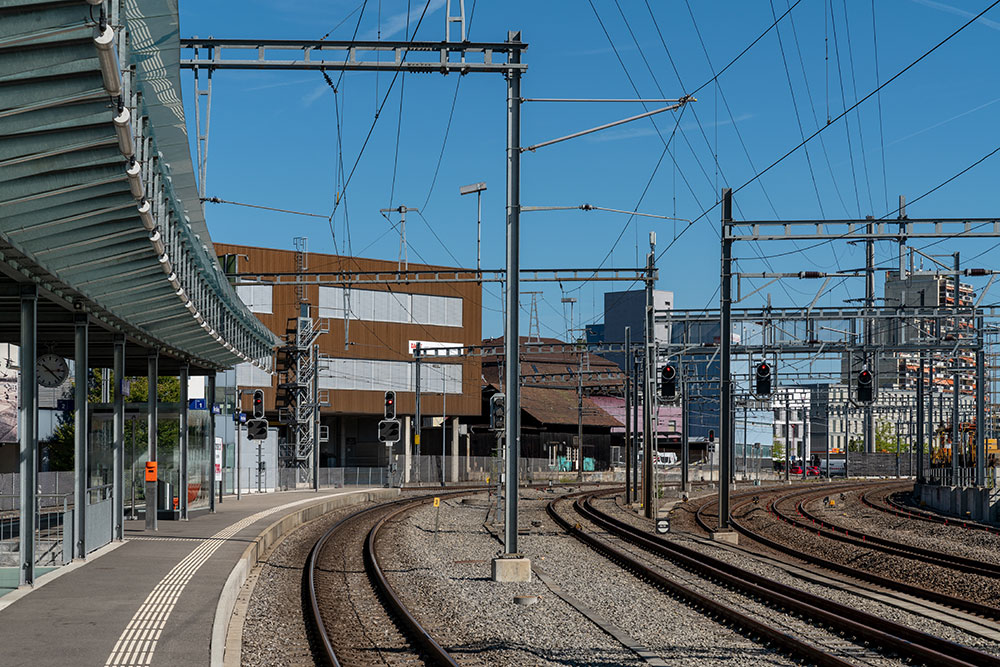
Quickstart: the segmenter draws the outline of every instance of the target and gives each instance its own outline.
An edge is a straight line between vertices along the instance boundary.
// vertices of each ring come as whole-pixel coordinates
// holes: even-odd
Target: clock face
[[[59,386],[64,383],[68,376],[69,369],[65,360],[61,357],[55,354],[43,354],[37,358],[36,370],[37,378],[39,385],[48,388],[54,388]]]

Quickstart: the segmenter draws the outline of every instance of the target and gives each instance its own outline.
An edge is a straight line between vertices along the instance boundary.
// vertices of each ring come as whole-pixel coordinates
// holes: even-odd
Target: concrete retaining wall
[[[286,515],[270,525],[255,538],[244,551],[230,573],[222,589],[217,605],[213,626],[210,649],[212,667],[220,667],[224,664],[226,655],[226,641],[229,625],[238,596],[251,571],[283,537],[298,527],[335,509],[354,504],[396,498],[400,492],[397,488],[349,493],[327,499]]]
[[[991,498],[990,489],[970,487],[954,487],[924,484],[916,485],[915,492],[921,502],[941,512],[950,514],[960,518],[965,518],[980,522],[1000,522],[1000,499]]]

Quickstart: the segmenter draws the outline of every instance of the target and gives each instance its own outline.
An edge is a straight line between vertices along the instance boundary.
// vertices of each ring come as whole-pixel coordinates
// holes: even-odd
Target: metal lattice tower
[[[308,269],[307,246],[307,237],[295,237],[293,240],[295,250],[296,270],[298,274],[304,273]],[[305,294],[303,285],[296,285],[296,295],[297,301],[300,305],[305,302]]]
[[[279,349],[279,377],[278,392],[279,418],[287,427],[286,441],[279,449],[279,463],[282,467],[297,469],[296,485],[309,483],[314,456],[318,456],[316,437],[319,406],[325,402],[318,390],[318,369],[319,357],[316,342],[319,336],[329,331],[324,326],[313,321],[308,304],[301,304],[299,316],[290,321],[285,336],[286,344]]]
[[[537,304],[537,296],[544,293],[539,291],[521,291],[519,295],[530,295],[531,299],[529,311],[528,341],[541,341],[540,330],[540,325]]]

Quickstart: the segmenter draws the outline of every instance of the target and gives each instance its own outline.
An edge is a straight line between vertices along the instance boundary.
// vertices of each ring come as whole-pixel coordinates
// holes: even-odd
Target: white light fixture
[[[151,211],[151,205],[149,201],[144,199],[138,206],[138,211],[142,224],[147,231],[152,232],[156,226]]]
[[[186,295],[184,290],[183,287],[178,287],[175,292],[175,293],[181,300],[185,300],[186,299]]]
[[[129,110],[123,106],[119,113],[114,117],[113,122],[115,126],[120,152],[126,157],[132,157],[134,154],[134,150],[131,127],[130,125],[131,121]]]
[[[175,290],[181,291],[181,286],[175,272],[171,272],[168,277],[168,281]]]
[[[149,240],[153,246],[158,256],[165,256],[165,247],[162,241],[160,233],[158,230],[154,230],[149,236]]]
[[[143,199],[144,191],[141,175],[141,165],[136,161],[132,161],[126,169],[126,173],[129,183],[130,191],[134,198],[138,200]]]
[[[164,274],[169,276],[173,271],[172,266],[167,255],[164,253],[159,256],[158,260],[160,263],[161,270],[165,273]]]
[[[120,95],[122,89],[121,80],[121,71],[119,66],[114,29],[109,24],[93,38],[96,49],[105,91],[112,96]],[[91,4],[96,4],[91,0]]]

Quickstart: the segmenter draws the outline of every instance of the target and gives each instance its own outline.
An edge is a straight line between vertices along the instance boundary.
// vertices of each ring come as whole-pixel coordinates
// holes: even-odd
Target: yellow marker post
[[[433,497],[433,505],[436,509],[435,522],[435,535],[434,540],[437,541],[439,525],[440,509],[440,497]]]

